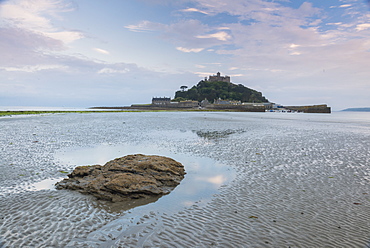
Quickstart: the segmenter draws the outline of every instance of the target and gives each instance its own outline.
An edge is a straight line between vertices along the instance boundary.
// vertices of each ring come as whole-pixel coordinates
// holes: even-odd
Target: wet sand
[[[238,113],[96,113],[4,118],[0,120],[1,166],[0,185],[0,246],[9,247],[348,247],[367,247],[370,243],[370,149],[370,119],[351,115],[334,114],[327,116],[316,114]],[[35,182],[63,177],[77,165],[104,163],[116,157],[139,152],[169,156],[184,164],[188,175],[175,191],[146,205],[134,207],[143,203],[112,205],[74,192],[45,189],[36,191]]]

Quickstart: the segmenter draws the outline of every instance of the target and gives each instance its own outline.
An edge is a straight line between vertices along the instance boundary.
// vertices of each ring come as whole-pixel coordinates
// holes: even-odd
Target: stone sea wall
[[[206,106],[207,109],[224,110],[234,111],[249,112],[265,112],[266,109],[265,106],[260,105],[262,106],[244,105],[240,105],[222,104],[211,104]]]
[[[303,106],[285,106],[285,108],[296,111],[307,113],[331,113],[331,108],[326,105],[327,104],[321,104],[323,105],[319,105]]]

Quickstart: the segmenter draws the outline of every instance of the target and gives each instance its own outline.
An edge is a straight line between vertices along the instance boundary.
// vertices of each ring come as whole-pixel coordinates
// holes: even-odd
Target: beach
[[[0,117],[0,169],[0,247],[369,247],[370,241],[370,113],[336,112],[329,114],[211,112],[122,112],[118,113],[71,113]],[[138,200],[116,204],[97,200],[90,196],[66,190],[55,190],[52,185],[63,178],[77,166],[103,164],[115,158],[137,153],[171,157],[185,166],[186,175],[184,180],[168,195],[143,201]]]

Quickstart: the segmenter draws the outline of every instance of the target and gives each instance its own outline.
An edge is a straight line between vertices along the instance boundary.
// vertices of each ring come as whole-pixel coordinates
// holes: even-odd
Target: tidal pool
[[[85,148],[73,148],[63,149],[54,156],[59,163],[69,165],[93,165],[98,164],[102,165],[115,158],[122,157],[126,155],[133,154],[159,155],[172,158],[180,162],[184,165],[186,173],[185,177],[177,187],[169,194],[156,199],[156,208],[171,211],[181,210],[182,207],[189,207],[196,203],[202,205],[206,204],[211,198],[213,194],[217,193],[220,186],[224,185],[231,181],[235,176],[235,172],[231,167],[209,158],[205,157],[191,156],[187,154],[172,153],[163,149],[161,149],[153,145],[140,146],[136,145],[121,145],[103,144],[98,146]],[[105,203],[106,206],[112,205],[117,212],[120,204],[113,204]]]

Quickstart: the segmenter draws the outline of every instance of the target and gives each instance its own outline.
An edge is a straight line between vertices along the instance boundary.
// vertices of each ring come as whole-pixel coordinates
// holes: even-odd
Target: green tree
[[[181,86],[180,88],[184,93],[185,89],[189,88],[186,86]]]

